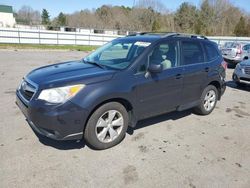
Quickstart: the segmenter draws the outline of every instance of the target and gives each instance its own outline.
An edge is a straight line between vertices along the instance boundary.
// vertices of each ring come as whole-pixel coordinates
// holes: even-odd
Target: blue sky
[[[79,10],[89,8],[87,9],[97,8],[103,5],[104,4],[113,5],[122,5],[132,7],[134,3],[134,0],[81,0],[0,0],[0,4],[11,5],[16,10],[20,9],[23,5],[27,5],[32,7],[33,9],[41,11],[45,7],[49,12],[52,17],[53,17],[57,16],[60,12],[68,13],[72,13]],[[165,4],[166,8],[172,11],[176,10],[179,6],[184,0],[161,0],[162,3]],[[250,0],[230,0],[233,4],[250,13]],[[200,4],[201,0],[185,0],[197,6],[201,5]]]

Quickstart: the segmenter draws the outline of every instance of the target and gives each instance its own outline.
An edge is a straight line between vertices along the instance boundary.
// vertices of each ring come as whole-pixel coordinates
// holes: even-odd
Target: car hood
[[[30,72],[26,77],[29,80],[40,86],[47,85],[51,87],[59,85],[67,85],[71,83],[79,83],[88,84],[96,82],[104,81],[110,79],[116,71],[114,70],[104,69],[95,65],[83,63],[82,61],[69,61],[71,62],[67,62],[55,64],[47,66],[41,67]]]
[[[245,60],[239,63],[241,64],[239,65],[244,66],[250,66],[250,60]]]

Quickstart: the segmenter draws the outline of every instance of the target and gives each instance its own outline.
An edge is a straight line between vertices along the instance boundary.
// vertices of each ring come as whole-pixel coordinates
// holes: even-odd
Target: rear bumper
[[[222,95],[225,93],[226,87],[226,81],[224,79],[223,77],[223,79],[220,83],[220,84],[219,98],[218,99],[220,100]]]
[[[242,61],[242,58],[241,57],[237,57],[233,58],[223,57],[226,62],[229,63],[236,64]]]
[[[226,88],[226,82],[223,82],[221,86],[220,98],[225,92]]]
[[[52,106],[46,105],[41,101],[32,101],[28,104],[22,101],[22,98],[17,90],[16,97],[16,103],[26,118],[27,121],[31,128],[37,133],[45,136],[55,140],[67,140],[82,139],[84,127],[87,117],[87,111],[83,109],[69,101],[62,105],[56,106]]]

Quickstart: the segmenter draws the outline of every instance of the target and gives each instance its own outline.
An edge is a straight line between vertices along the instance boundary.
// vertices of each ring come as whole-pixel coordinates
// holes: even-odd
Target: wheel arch
[[[220,85],[219,81],[212,81],[206,86],[211,85],[213,85],[215,88],[216,86],[216,88],[218,92],[218,100],[220,100],[221,96],[221,83]]]
[[[129,125],[130,127],[134,127],[136,123],[137,122],[133,111],[133,107],[132,103],[128,100],[124,98],[120,97],[116,97],[118,98],[113,98],[107,99],[95,105],[90,112],[85,123],[84,127],[84,131],[85,131],[86,125],[88,122],[91,116],[97,109],[103,105],[111,102],[115,102],[119,103],[124,106],[128,113],[129,117]]]

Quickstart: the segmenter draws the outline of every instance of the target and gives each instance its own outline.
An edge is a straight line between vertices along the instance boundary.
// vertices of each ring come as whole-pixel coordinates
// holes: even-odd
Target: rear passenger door
[[[200,98],[202,91],[203,87],[203,83],[206,81],[209,70],[209,64],[205,62],[205,57],[204,53],[203,48],[199,40],[193,40],[185,39],[181,41],[181,65],[183,68],[183,84],[182,99],[182,104],[191,105],[195,105],[195,104]]]

